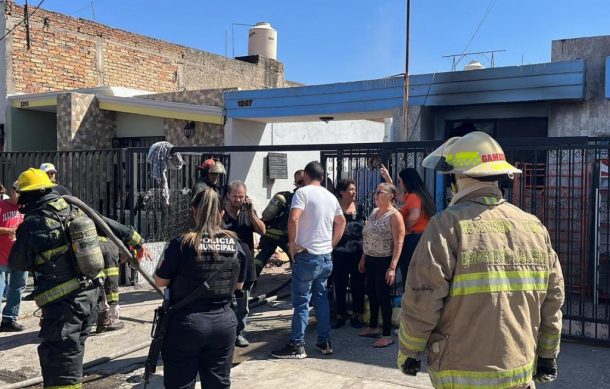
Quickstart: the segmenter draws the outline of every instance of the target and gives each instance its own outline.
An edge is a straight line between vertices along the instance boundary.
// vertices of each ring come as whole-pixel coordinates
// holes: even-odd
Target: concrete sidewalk
[[[301,360],[275,360],[263,355],[260,359],[252,359],[237,366],[232,371],[233,389],[281,388],[290,382],[290,387],[309,387],[320,386],[328,389],[339,388],[432,388],[424,363],[422,367],[423,372],[414,377],[405,376],[396,367],[397,344],[384,349],[377,349],[372,347],[373,340],[356,336],[359,331],[347,326],[332,332],[334,353],[332,356],[322,356],[313,346],[315,342],[314,328],[310,326],[307,338],[307,348],[308,358]],[[558,360],[559,370],[559,379],[551,384],[537,384],[538,388],[610,388],[610,370],[607,365],[610,360],[610,348],[595,347],[568,342],[562,342],[562,351]]]

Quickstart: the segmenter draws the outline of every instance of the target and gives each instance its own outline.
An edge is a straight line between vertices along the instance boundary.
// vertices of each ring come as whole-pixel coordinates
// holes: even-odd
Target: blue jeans
[[[9,277],[7,292],[7,301],[6,305],[2,311],[2,320],[9,320],[7,319],[17,320],[19,315],[19,311],[22,293],[25,290],[28,274],[27,272],[11,270],[6,266],[0,266],[0,296],[3,296],[5,287],[7,286],[6,280],[7,274]],[[0,311],[2,307],[1,298],[0,300]]]
[[[332,270],[332,264],[331,253],[320,255],[316,255],[305,252],[302,252],[295,255],[292,271],[292,283],[291,287],[292,303],[294,310],[292,321],[292,325],[291,340],[293,344],[304,344],[305,338],[305,330],[308,323],[309,315],[309,303],[311,302],[315,309],[317,321],[316,332],[317,330],[318,341],[330,340],[330,316],[327,285],[327,280]]]

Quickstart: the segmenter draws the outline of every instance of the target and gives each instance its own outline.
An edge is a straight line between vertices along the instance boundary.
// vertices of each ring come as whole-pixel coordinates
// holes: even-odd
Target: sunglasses
[[[385,191],[377,190],[375,193],[375,195],[379,195],[386,194],[389,192]]]

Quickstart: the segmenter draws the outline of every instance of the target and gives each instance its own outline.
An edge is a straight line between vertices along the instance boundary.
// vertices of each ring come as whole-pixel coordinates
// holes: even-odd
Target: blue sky
[[[405,0],[165,0],[94,0],[93,4],[96,22],[222,55],[225,55],[225,34],[228,34],[228,56],[232,55],[231,38],[232,23],[253,23],[268,20],[278,31],[278,59],[285,64],[287,79],[310,84],[379,78],[404,72],[405,50]],[[550,61],[551,41],[557,39],[610,34],[610,0],[411,0],[411,44],[410,73],[416,74],[451,70],[451,61],[440,56],[463,52],[489,6],[494,5],[466,51],[507,50],[496,55],[496,66],[506,66]],[[93,19],[91,0],[45,0],[43,8],[82,18]],[[235,56],[247,55],[247,27],[235,26]],[[466,58],[462,66],[470,59],[478,59],[485,63],[485,57]],[[39,0],[30,0],[29,4],[36,5]]]

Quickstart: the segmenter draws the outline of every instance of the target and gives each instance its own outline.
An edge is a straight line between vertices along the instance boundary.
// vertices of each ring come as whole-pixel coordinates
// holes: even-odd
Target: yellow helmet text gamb
[[[427,168],[438,170],[443,173],[463,175],[468,177],[475,178],[498,176],[507,176],[511,177],[515,174],[520,174],[521,170],[516,168],[507,162],[505,156],[504,152],[498,143],[494,139],[484,132],[476,131],[468,134],[462,137],[453,137],[448,140],[424,159],[422,165]]]
[[[17,182],[18,184],[17,192],[22,193],[29,192],[55,187],[57,184],[52,183],[49,178],[47,174],[43,171],[39,169],[34,168],[30,168],[19,175]]]

